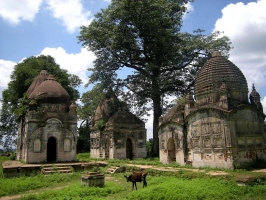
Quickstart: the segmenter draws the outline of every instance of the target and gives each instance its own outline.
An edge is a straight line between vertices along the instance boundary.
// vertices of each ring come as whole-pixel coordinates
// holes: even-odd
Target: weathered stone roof
[[[49,75],[46,80],[41,83],[40,85],[36,87],[29,97],[30,99],[34,99],[41,100],[39,99],[45,100],[52,103],[54,102],[61,103],[70,103],[70,97],[66,90],[62,87],[60,83],[59,84],[53,76],[54,75]]]
[[[180,114],[184,113],[184,104],[177,104],[171,108],[166,114],[163,118],[161,123],[163,124],[168,122],[171,121],[176,118],[178,114]]]
[[[226,87],[231,91],[235,91],[242,92],[248,94],[248,90],[247,83],[246,79],[242,72],[237,66],[227,59],[225,57],[221,56],[219,52],[214,52],[211,59],[208,60],[204,65],[199,72],[195,81],[195,95],[197,100],[197,95],[214,91],[218,91],[223,81],[224,82],[226,83]]]
[[[69,110],[76,110],[77,107],[73,101],[69,107]]]
[[[119,101],[118,99],[112,90],[110,89],[106,94],[105,96],[99,104],[96,109],[94,116],[94,120],[97,121],[101,119],[107,119],[111,117],[118,109],[119,107]]]
[[[115,123],[122,124],[127,124],[125,125],[134,124],[143,124],[145,123],[136,116],[130,112],[124,109],[120,110],[122,109],[118,110],[112,117],[111,116],[107,123],[108,125],[113,124],[117,124]]]
[[[34,91],[34,89],[38,86],[47,78],[49,74],[46,70],[42,70],[38,76],[36,76],[28,89],[26,93],[29,95]]]

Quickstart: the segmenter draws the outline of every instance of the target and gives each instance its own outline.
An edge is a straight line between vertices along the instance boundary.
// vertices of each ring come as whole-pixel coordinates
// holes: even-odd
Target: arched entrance
[[[176,161],[176,157],[174,140],[172,137],[168,139],[167,147],[168,153],[168,161],[169,163],[174,162]]]
[[[47,162],[55,162],[56,160],[57,150],[57,146],[56,139],[54,137],[50,137],[48,140],[47,147]]]
[[[132,160],[133,158],[133,146],[132,141],[129,137],[126,142],[126,158]]]

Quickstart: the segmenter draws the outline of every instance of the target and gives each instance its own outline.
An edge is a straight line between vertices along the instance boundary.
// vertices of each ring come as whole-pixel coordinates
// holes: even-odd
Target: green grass
[[[4,156],[0,156],[0,179],[4,177],[2,167],[2,162],[6,160],[10,160],[8,157]]]
[[[53,200],[51,199],[61,200],[80,199],[84,200],[89,199],[103,199],[103,198],[113,194],[118,193],[124,189],[119,185],[118,185],[113,182],[107,182],[103,188],[91,187],[86,186],[79,183],[73,184],[62,189],[58,190],[52,190],[37,194],[24,195],[21,199],[24,200],[39,200],[48,199]]]
[[[175,167],[179,170],[175,172],[165,172],[152,169],[147,169],[148,175],[147,177],[148,187],[142,189],[142,183],[137,183],[138,187],[138,191],[132,191],[132,184],[127,182],[123,176],[137,169],[136,167],[127,167],[128,172],[112,175],[106,174],[105,186],[102,188],[98,188],[85,186],[80,183],[80,177],[83,172],[75,172],[71,174],[54,174],[47,176],[40,174],[28,177],[8,178],[3,178],[2,170],[0,166],[0,197],[5,196],[19,194],[24,194],[21,198],[26,200],[35,199],[53,199],[57,200],[80,199],[97,199],[101,200],[108,199],[122,200],[127,199],[154,200],[191,199],[189,200],[204,199],[241,199],[245,200],[254,199],[258,200],[265,199],[266,193],[266,177],[265,173],[256,173],[245,170],[228,170],[217,168],[201,168],[202,172],[194,172],[176,164],[164,165],[159,162],[159,158],[149,158],[147,159],[137,159],[132,161],[128,160],[105,160],[109,166],[122,166],[126,164],[151,165],[158,167]],[[241,187],[236,184],[236,179],[250,176],[254,179],[252,186]],[[226,171],[229,175],[217,177],[211,177],[205,173],[213,170],[219,170]],[[76,155],[79,161],[95,161],[104,159],[93,159],[89,157],[89,153]],[[105,173],[107,167],[99,167],[100,173]],[[0,164],[5,160],[9,159],[0,156]]]
[[[266,185],[249,186],[243,187],[238,186],[235,182],[221,179],[204,177],[205,178],[187,179],[183,179],[176,177],[162,176],[160,177],[152,177],[148,183],[149,187],[145,188],[145,191],[133,192],[127,195],[127,199],[149,200],[164,200],[187,199],[194,200],[217,199],[265,199],[266,191]]]
[[[53,187],[61,185],[65,185],[70,183],[73,182],[79,182],[81,174],[80,173],[66,174],[61,174],[58,173],[47,176],[41,174],[33,176],[27,177],[7,178],[2,178],[0,182],[0,197],[4,196],[17,194],[20,193],[31,190],[35,190],[41,188],[49,187]]]
[[[218,199],[225,200],[229,199],[235,200],[242,199],[246,200],[253,199],[259,200],[265,199],[266,191],[266,185],[245,186],[245,187],[238,186],[235,182],[222,179],[206,177],[191,179],[186,179],[175,176],[147,176],[148,187],[142,188],[142,183],[137,183],[138,190],[132,191],[132,184],[126,181],[122,174],[116,174],[106,181],[104,188],[97,188],[84,186],[79,183],[75,183],[60,190],[53,190],[47,191],[37,194],[24,195],[21,199],[28,200],[50,199],[53,200],[85,199],[98,199],[103,200],[112,199],[121,200],[125,199],[134,200],[177,200],[175,199],[184,200],[190,199],[191,200],[205,200]]]

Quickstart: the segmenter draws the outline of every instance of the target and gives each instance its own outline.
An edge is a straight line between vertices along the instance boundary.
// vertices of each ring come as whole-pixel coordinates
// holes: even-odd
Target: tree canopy
[[[41,55],[37,57],[33,56],[25,59],[14,67],[14,71],[11,73],[10,80],[8,84],[8,88],[2,92],[3,99],[2,100],[2,106],[0,120],[0,141],[5,148],[9,148],[12,143],[12,139],[14,139],[16,135],[17,131],[17,123],[24,115],[26,111],[27,107],[27,97],[25,94],[30,85],[36,76],[44,69],[53,74],[56,79],[66,90],[70,96],[73,101],[77,100],[79,97],[79,92],[77,88],[82,82],[78,76],[68,73],[67,70],[61,69],[59,65],[55,61],[53,57]]]
[[[109,7],[96,14],[94,19],[89,26],[82,26],[78,38],[82,45],[95,53],[96,57],[93,69],[89,69],[92,73],[89,78],[89,84],[100,82],[107,87],[113,86],[122,88],[126,88],[124,98],[133,105],[139,106],[144,112],[147,111],[148,103],[151,102],[154,116],[153,127],[153,144],[152,151],[155,156],[158,156],[159,150],[159,143],[157,130],[159,117],[163,114],[163,104],[168,103],[165,98],[170,95],[182,96],[187,91],[193,90],[193,85],[196,73],[213,51],[220,51],[223,55],[227,56],[232,44],[227,37],[219,37],[220,32],[216,32],[209,35],[203,35],[204,31],[199,29],[193,33],[181,32],[182,22],[183,16],[186,11],[186,4],[192,0],[113,0]],[[129,68],[132,72],[123,79],[117,75],[118,70],[123,68]]]

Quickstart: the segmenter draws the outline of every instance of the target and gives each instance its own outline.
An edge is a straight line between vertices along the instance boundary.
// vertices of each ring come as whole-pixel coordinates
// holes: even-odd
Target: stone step
[[[107,172],[110,173],[116,173],[125,172],[126,168],[124,166],[120,167],[109,166],[111,167],[107,168]]]
[[[42,169],[45,170],[52,170],[50,169],[61,170],[70,169],[69,165],[68,167],[46,167]]]

